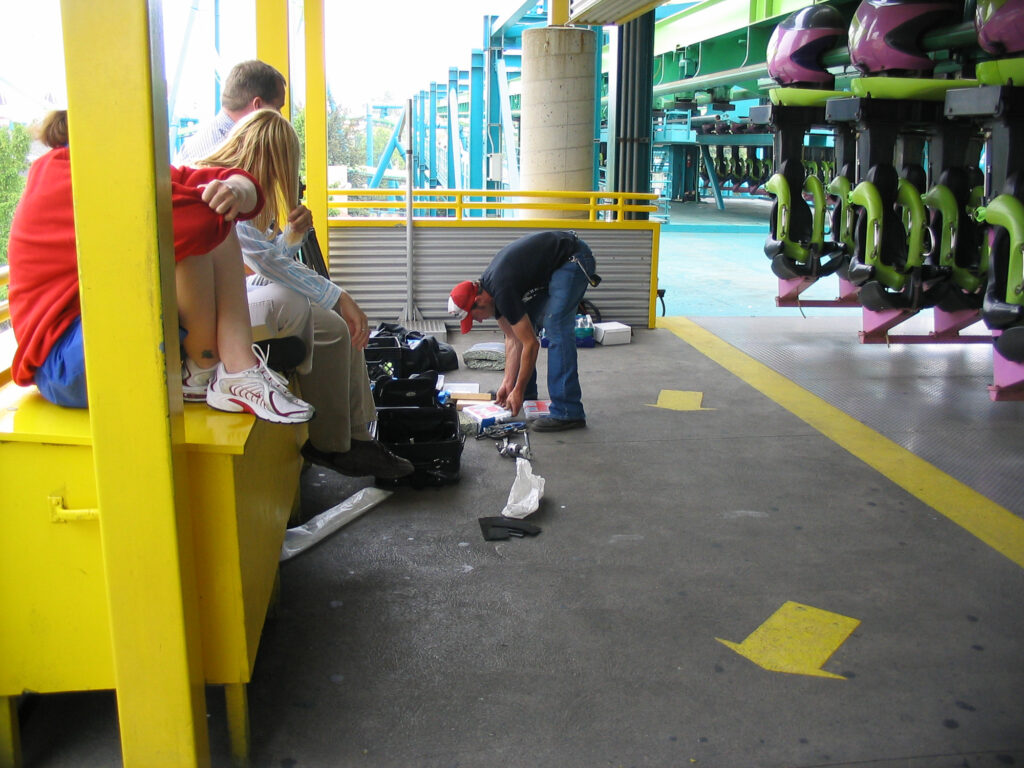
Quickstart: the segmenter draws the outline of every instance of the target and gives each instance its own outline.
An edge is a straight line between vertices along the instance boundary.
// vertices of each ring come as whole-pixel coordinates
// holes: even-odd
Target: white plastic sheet
[[[283,562],[301,553],[335,532],[345,525],[371,509],[392,494],[393,492],[374,487],[366,487],[339,504],[321,513],[302,525],[286,531],[279,562]]]
[[[534,474],[529,460],[522,458],[516,458],[516,477],[512,485],[506,505],[500,514],[506,517],[523,519],[537,510],[544,491],[545,481],[543,477]]]

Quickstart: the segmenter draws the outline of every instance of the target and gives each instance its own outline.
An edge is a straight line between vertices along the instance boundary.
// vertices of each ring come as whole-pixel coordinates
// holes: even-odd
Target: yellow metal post
[[[61,1],[66,62],[72,171],[94,463],[124,766],[208,766],[209,754],[190,520],[185,506],[183,433],[168,169],[167,117],[159,0],[106,0],[102,3]]]
[[[569,15],[569,0],[549,0],[549,26],[563,26],[568,23]]]
[[[230,725],[229,732],[233,765],[237,768],[246,768],[249,764],[250,736],[250,724],[248,711],[247,690],[245,683],[225,684],[224,691],[227,717]]]
[[[19,724],[17,708],[19,703],[17,697],[7,696],[0,696],[0,768],[18,768],[21,764],[21,754]]]
[[[325,63],[324,0],[304,0],[305,37],[306,115],[306,204],[312,213],[314,226],[318,234],[326,261],[328,248],[327,211],[327,93]]]
[[[289,85],[282,113],[291,120],[289,29],[288,0],[255,0],[256,18],[257,57],[282,73]]]

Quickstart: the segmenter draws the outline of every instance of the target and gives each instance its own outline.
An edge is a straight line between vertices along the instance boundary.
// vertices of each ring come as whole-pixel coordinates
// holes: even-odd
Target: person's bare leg
[[[177,263],[175,273],[179,323],[188,332],[182,343],[187,356],[204,369],[211,367],[219,362],[217,338],[217,319],[214,294],[214,271],[211,253],[189,257]]]
[[[235,373],[252,367],[258,363],[252,349],[252,334],[243,265],[239,243],[233,227],[227,238],[211,252],[214,296],[216,311],[216,330],[217,348],[224,366],[229,373]]]

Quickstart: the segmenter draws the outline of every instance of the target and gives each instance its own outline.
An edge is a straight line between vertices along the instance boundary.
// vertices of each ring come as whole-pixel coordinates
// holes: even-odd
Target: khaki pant
[[[296,336],[303,340],[308,351],[306,359],[298,368],[301,397],[315,407],[316,415],[308,424],[309,439],[314,447],[323,452],[348,452],[352,438],[369,439],[369,424],[376,419],[363,351],[352,347],[348,326],[336,312],[313,305],[303,296],[284,286],[251,277],[248,284],[249,309],[255,340]]]

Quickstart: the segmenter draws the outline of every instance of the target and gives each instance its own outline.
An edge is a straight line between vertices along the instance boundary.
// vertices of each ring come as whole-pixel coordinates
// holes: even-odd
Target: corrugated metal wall
[[[392,227],[331,227],[329,237],[330,274],[333,280],[351,294],[373,322],[397,320],[406,304],[406,231],[404,222]],[[452,287],[460,281],[478,278],[498,250],[517,238],[536,231],[538,227],[456,227],[418,226],[414,233],[414,302],[425,320],[444,320],[450,329],[457,325],[447,314],[447,299]],[[650,321],[651,282],[655,253],[655,229],[618,229],[606,224],[589,229],[580,221],[574,230],[591,246],[602,282],[598,288],[588,288],[586,298],[597,306],[604,321],[616,321],[637,327],[647,327]]]

